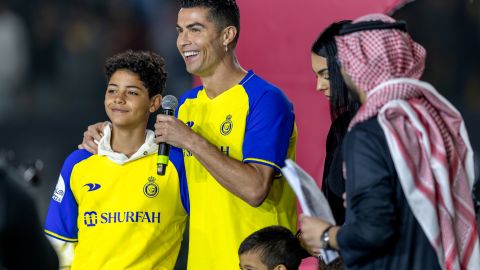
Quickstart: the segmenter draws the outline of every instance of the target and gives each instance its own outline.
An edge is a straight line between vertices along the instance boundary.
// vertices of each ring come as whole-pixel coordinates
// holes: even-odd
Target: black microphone
[[[159,144],[157,160],[157,174],[160,175],[165,175],[166,168],[169,160],[169,157],[170,145],[164,142],[163,142]],[[177,98],[171,95],[168,95],[163,98],[161,105],[162,109],[161,113],[167,115],[173,116],[178,105],[178,103]]]

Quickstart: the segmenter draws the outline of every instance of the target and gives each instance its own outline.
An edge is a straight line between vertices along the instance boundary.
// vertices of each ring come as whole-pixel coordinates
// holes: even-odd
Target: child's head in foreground
[[[240,260],[240,268],[243,270],[297,270],[301,262],[304,251],[298,240],[291,231],[284,227],[280,226],[269,226],[253,233],[244,240],[241,244],[238,252]]]

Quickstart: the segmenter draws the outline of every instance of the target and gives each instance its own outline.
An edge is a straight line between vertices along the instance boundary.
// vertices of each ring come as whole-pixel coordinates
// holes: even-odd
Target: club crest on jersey
[[[158,193],[159,189],[158,185],[155,182],[155,177],[151,176],[148,178],[148,182],[144,185],[143,190],[144,194],[148,197],[151,198],[155,197]]]
[[[226,119],[221,125],[220,130],[221,134],[225,136],[229,134],[230,134],[231,130],[232,132],[233,126],[233,122],[231,121],[232,117],[231,115],[227,115]]]

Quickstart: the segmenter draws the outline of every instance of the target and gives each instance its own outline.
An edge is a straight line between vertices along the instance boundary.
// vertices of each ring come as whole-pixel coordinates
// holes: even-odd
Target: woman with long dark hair
[[[330,205],[337,224],[342,224],[344,221],[345,211],[342,198],[345,188],[342,170],[341,146],[343,138],[347,131],[349,123],[359,108],[359,103],[355,97],[350,93],[342,77],[337,59],[337,49],[334,38],[338,33],[341,27],[346,24],[350,23],[350,21],[342,21],[331,24],[323,31],[314,43],[311,49],[312,68],[316,75],[317,79],[316,89],[324,94],[330,102],[330,112],[332,123],[326,141],[326,155],[322,183],[322,191],[325,195]]]

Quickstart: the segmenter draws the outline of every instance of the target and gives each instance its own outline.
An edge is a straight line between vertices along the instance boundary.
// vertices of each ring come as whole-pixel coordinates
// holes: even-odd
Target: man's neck
[[[239,64],[237,60],[235,54],[225,58],[225,59],[210,75],[201,77],[200,78],[201,81],[209,98],[214,98],[219,95],[231,88],[240,82],[244,78],[247,73]]]
[[[146,125],[140,125],[134,128],[114,127],[112,128],[111,143],[112,150],[118,153],[122,153],[129,157],[136,153],[140,147],[144,144],[146,136]]]

